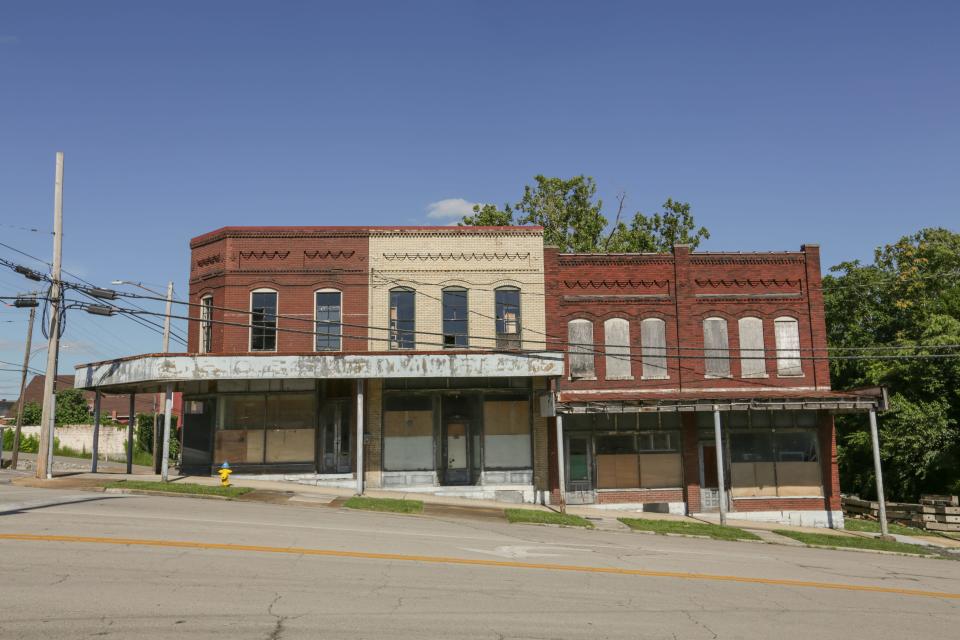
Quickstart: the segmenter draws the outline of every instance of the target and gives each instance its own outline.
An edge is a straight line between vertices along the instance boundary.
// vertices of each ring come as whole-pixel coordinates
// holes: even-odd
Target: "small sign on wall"
[[[551,392],[547,392],[539,394],[540,412],[540,417],[556,417],[555,395]]]

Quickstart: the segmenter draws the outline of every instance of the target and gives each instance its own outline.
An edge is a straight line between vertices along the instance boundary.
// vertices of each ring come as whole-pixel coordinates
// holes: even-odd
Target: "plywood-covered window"
[[[575,319],[568,322],[568,349],[571,378],[596,378],[594,356],[595,348],[593,334],[593,323],[585,319]]]
[[[646,318],[641,323],[641,341],[642,375],[643,379],[666,379],[668,375],[666,359],[666,339],[665,322],[659,318]]]
[[[738,320],[739,339],[740,347],[741,376],[745,378],[755,378],[766,377],[766,370],[764,356],[763,321],[758,317],[745,317]]]
[[[383,424],[383,468],[389,471],[412,470],[434,470],[434,416],[432,398],[423,396],[410,395],[385,398]]]
[[[706,377],[730,377],[730,365],[727,320],[717,317],[710,317],[703,321],[705,371]]]
[[[621,318],[609,318],[604,323],[605,357],[606,379],[629,379],[631,375],[630,342],[629,335],[630,329],[628,320]]]
[[[522,395],[515,398],[486,398],[483,405],[483,418],[484,466],[488,469],[529,469],[531,465],[531,436],[530,399]]]
[[[802,376],[802,371],[800,350],[798,321],[794,318],[788,317],[780,317],[775,320],[775,333],[777,356],[777,370],[779,376]]]

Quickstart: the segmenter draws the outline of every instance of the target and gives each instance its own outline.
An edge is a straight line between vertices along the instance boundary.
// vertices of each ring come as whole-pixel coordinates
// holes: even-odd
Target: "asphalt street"
[[[289,506],[201,499],[104,494],[0,485],[0,638],[285,638],[808,638],[949,638],[960,628],[960,561],[600,531],[511,524],[487,517],[450,519],[350,511],[317,504]]]

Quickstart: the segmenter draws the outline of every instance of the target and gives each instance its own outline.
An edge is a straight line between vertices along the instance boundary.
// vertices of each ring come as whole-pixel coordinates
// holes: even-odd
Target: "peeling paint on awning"
[[[87,389],[144,386],[173,382],[260,379],[362,379],[440,377],[468,378],[483,377],[548,377],[564,375],[564,354],[557,352],[490,352],[486,353],[428,354],[387,354],[238,356],[206,355],[147,355],[77,366],[74,387]]]

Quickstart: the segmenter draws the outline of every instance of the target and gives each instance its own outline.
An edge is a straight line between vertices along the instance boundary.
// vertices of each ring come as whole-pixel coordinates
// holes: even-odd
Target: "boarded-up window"
[[[435,467],[433,445],[434,439],[433,410],[431,398],[413,395],[389,398],[385,402],[383,422],[383,457],[385,470],[431,470]]]
[[[748,431],[733,431],[729,437],[732,497],[793,496],[822,496],[821,471],[817,447],[817,432],[813,430],[782,430],[759,429]]]
[[[510,468],[514,469],[531,467],[531,437],[529,399],[524,397],[515,399],[487,399],[484,403],[484,445],[485,467],[489,469],[497,469]]]
[[[595,378],[593,327],[593,322],[583,319],[577,319],[568,322],[568,331],[570,374],[571,378]]]
[[[741,376],[745,378],[756,377],[765,377],[766,373],[764,356],[763,325],[761,318],[751,317],[745,317],[738,320],[741,364]]]
[[[796,319],[787,317],[780,317],[775,320],[775,333],[777,356],[777,370],[779,375],[792,376],[802,375],[798,323]]]
[[[704,342],[705,372],[707,376],[716,377],[730,377],[730,368],[727,323],[723,318],[712,317],[703,320]]]
[[[638,458],[636,450],[635,438],[631,435],[608,435],[596,437],[597,489],[615,489],[636,488],[640,487],[640,478]]]
[[[666,362],[665,322],[658,318],[648,318],[641,321],[642,377],[646,379],[668,378]]]
[[[631,377],[631,367],[629,341],[629,322],[621,318],[610,318],[604,322],[605,354],[606,379],[622,379]]]

